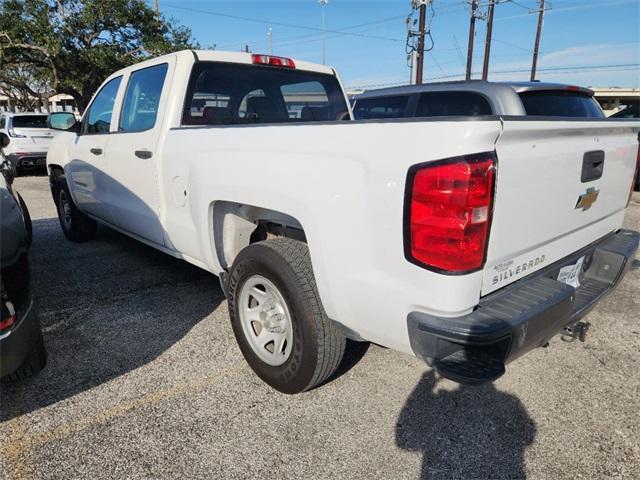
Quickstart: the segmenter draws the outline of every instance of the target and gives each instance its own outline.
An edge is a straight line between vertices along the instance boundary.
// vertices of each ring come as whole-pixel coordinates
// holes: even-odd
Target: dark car
[[[353,113],[356,120],[419,117],[482,116],[490,115],[511,116],[533,116],[587,118],[605,118],[604,113],[593,96],[594,92],[587,88],[561,84],[537,82],[491,82],[479,80],[469,80],[411,85],[366,91],[353,97]]]
[[[12,169],[2,152],[2,148],[8,144],[9,137],[0,131],[0,208],[2,212],[0,219],[0,303],[1,310],[0,325],[0,377],[7,377],[11,380],[19,380],[37,374],[46,364],[46,351],[35,304],[30,287],[30,280],[28,254],[32,238],[31,220],[25,203],[12,186],[13,178]]]

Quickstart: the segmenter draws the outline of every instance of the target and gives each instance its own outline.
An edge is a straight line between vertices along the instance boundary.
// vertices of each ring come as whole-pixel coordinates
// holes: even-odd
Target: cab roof
[[[592,96],[594,92],[587,88],[557,83],[539,82],[521,82],[517,81],[509,82],[492,82],[481,80],[463,80],[459,81],[453,81],[426,83],[419,85],[408,85],[371,90],[366,90],[362,93],[355,95],[360,99],[379,96],[386,96],[392,94],[409,94],[417,92],[442,91],[462,91],[479,92],[489,94],[494,93],[498,94],[505,89],[509,89],[519,93],[531,91],[575,91]]]
[[[194,58],[198,61],[206,61],[245,64],[251,65],[254,63],[252,57],[255,53],[212,50],[183,50],[144,60],[129,66],[111,74],[109,78],[137,69],[156,64],[164,58],[168,58],[172,56],[176,56],[180,59],[189,58]],[[327,66],[296,59],[290,59],[294,62],[296,70],[307,71],[332,75],[336,74],[332,68]],[[280,57],[277,55],[272,55],[255,52],[261,55],[266,55]]]

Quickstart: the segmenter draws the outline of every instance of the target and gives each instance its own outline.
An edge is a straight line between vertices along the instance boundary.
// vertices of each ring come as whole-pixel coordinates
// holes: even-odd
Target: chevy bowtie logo
[[[587,210],[597,201],[599,194],[599,190],[597,190],[593,187],[589,187],[586,192],[579,195],[578,200],[576,204],[575,209],[582,209],[583,211]]]

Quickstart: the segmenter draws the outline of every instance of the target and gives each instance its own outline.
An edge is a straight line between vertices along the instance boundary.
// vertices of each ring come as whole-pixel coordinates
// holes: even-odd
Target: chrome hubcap
[[[259,275],[253,275],[245,281],[240,292],[239,314],[243,332],[249,344],[254,352],[262,361],[271,366],[279,366],[285,363],[291,354],[293,343],[293,331],[290,313],[282,294],[271,281]]]

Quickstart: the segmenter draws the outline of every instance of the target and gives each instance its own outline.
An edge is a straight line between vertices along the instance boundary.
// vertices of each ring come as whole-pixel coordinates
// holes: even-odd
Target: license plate
[[[561,268],[558,275],[557,280],[573,287],[577,289],[580,285],[579,280],[580,271],[581,272],[585,257],[583,256],[574,264],[566,266]]]

